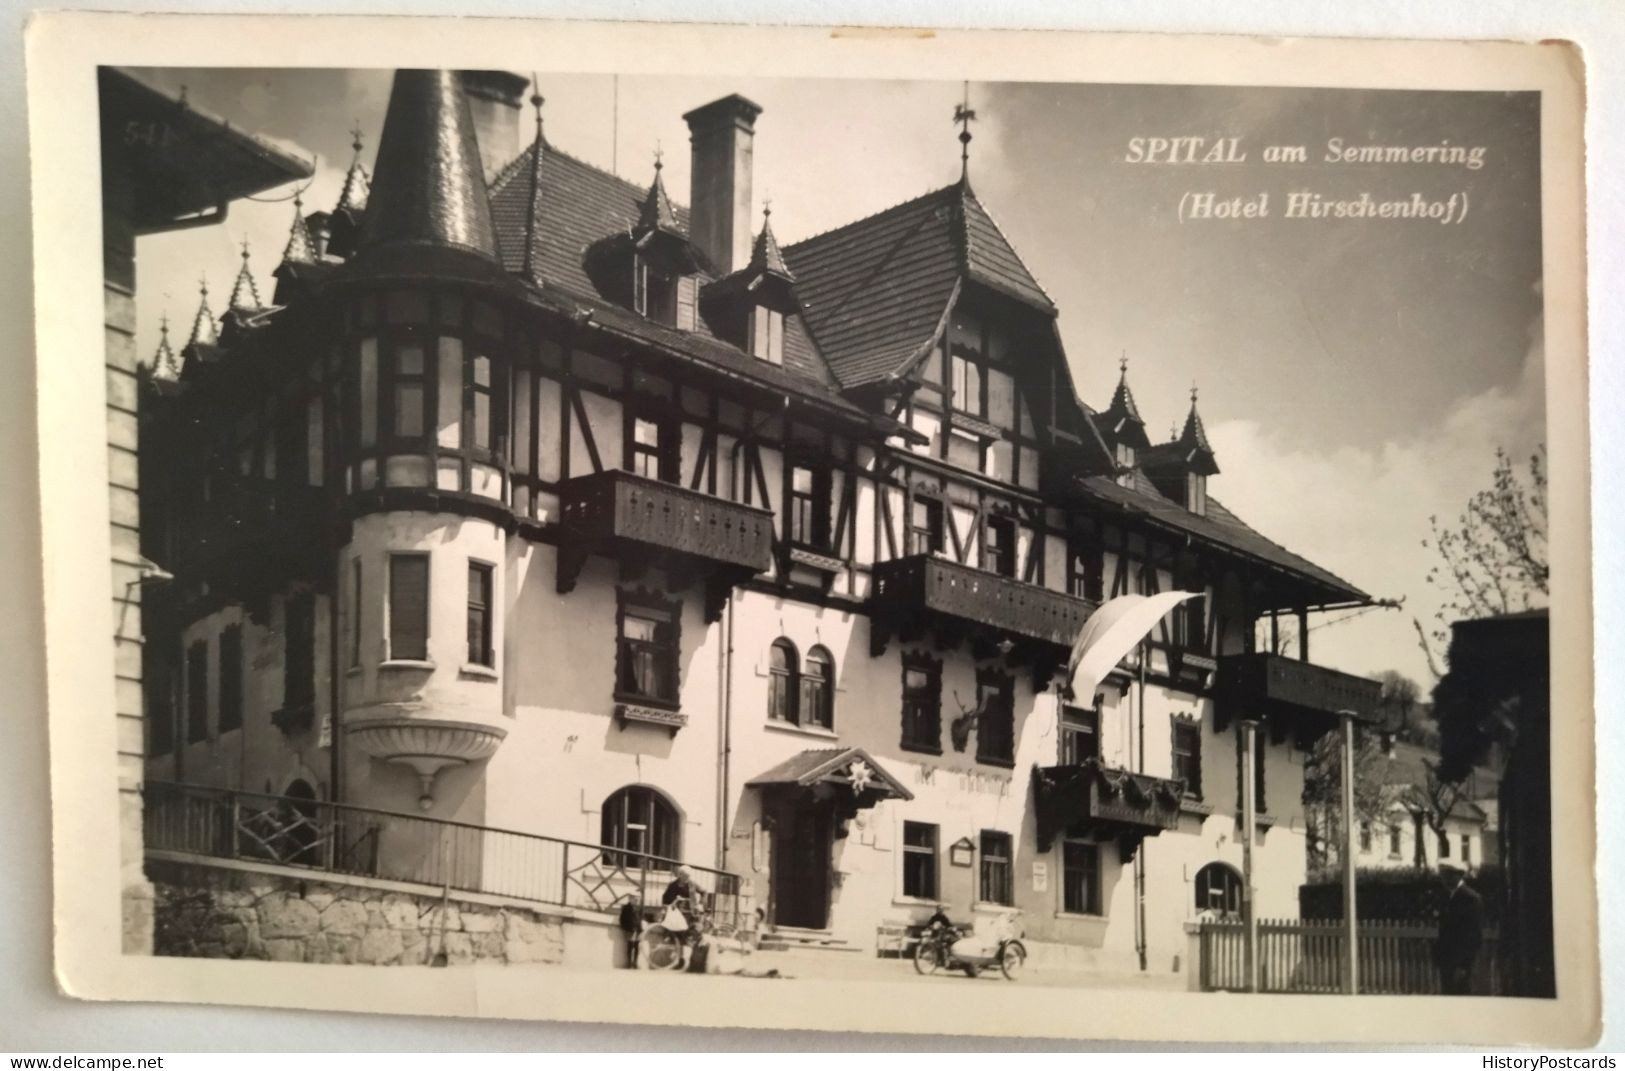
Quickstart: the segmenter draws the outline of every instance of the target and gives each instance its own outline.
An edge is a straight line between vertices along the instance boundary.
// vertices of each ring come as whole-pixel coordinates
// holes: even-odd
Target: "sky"
[[[1532,94],[973,82],[970,177],[977,194],[1059,308],[1062,339],[1083,400],[1104,408],[1126,356],[1130,381],[1153,441],[1184,420],[1193,386],[1220,468],[1209,493],[1266,535],[1380,598],[1405,599],[1404,610],[1320,615],[1310,639],[1313,660],[1361,674],[1392,668],[1432,685],[1410,618],[1432,625],[1438,597],[1426,584],[1428,517],[1453,518],[1490,479],[1497,446],[1523,458],[1544,438],[1537,99]],[[756,206],[771,198],[775,233],[788,244],[957,180],[960,164],[954,107],[968,90],[959,82],[622,77],[544,73],[538,80],[551,145],[642,184],[660,149],[671,196],[685,202],[690,177],[684,111],[735,91],[763,105],[754,145]],[[305,211],[332,207],[351,156],[351,127],[361,129],[369,167],[387,103],[389,71],[142,70],[145,79],[315,160],[317,175],[302,195]],[[267,299],[292,213],[291,186],[233,206],[225,225],[139,239],[138,342],[151,354],[166,310],[179,345],[197,309],[199,273],[207,273],[217,314],[236,274],[245,237],[261,292]],[[1463,221],[1283,219],[1282,208],[1294,190],[1336,199],[1466,199]],[[1483,147],[1483,165],[1325,162],[1329,138],[1351,145]],[[1133,138],[1233,138],[1238,161],[1194,166],[1131,162]],[[1268,194],[1268,218],[1179,221],[1181,199],[1205,192],[1219,200]],[[1270,145],[1304,146],[1305,163],[1264,162]]]

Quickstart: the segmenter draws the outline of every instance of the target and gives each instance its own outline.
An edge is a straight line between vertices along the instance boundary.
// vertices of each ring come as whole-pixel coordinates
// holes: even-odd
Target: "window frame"
[[[1232,865],[1219,861],[1212,861],[1199,868],[1192,882],[1195,909],[1198,913],[1214,909],[1212,904],[1214,887],[1212,875],[1222,875],[1219,889],[1221,904],[1217,911],[1220,918],[1233,918],[1240,917],[1244,893],[1242,877]],[[1203,904],[1201,894],[1205,885],[1208,892],[1207,903]]]
[[[1101,753],[1100,729],[1101,725],[1101,711],[1098,697],[1095,705],[1086,707],[1075,703],[1063,703],[1059,716],[1057,737],[1058,761],[1060,765],[1079,765],[1088,760],[1099,761]],[[1092,741],[1092,750],[1087,754],[1081,754],[1074,750],[1074,738],[1081,736]]]
[[[493,564],[479,559],[470,558],[468,562],[467,583],[467,618],[468,632],[465,656],[467,665],[494,670],[496,666],[495,651],[495,568]],[[484,586],[476,593],[476,579]],[[476,624],[480,635],[475,635]]]
[[[1104,549],[1098,543],[1075,539],[1068,543],[1068,594],[1097,603],[1104,600]]]
[[[1102,873],[1099,844],[1092,840],[1073,836],[1063,836],[1060,841],[1060,885],[1061,913],[1065,915],[1088,917],[1099,917],[1103,916],[1104,904],[1101,887]],[[1085,878],[1083,889],[1083,904],[1074,907],[1072,875],[1074,871],[1069,854],[1074,850],[1088,854],[1089,863],[1081,868]]]
[[[1194,770],[1194,776],[1186,778],[1185,796],[1200,801],[1202,797],[1202,726],[1200,721],[1176,716],[1171,719],[1171,772],[1176,779],[1180,777],[1181,757],[1187,759]],[[1182,747],[1181,737],[1185,737],[1186,746]]]
[[[899,863],[901,867],[900,884],[902,897],[916,900],[937,901],[941,885],[940,864],[941,833],[939,824],[904,819],[899,835]],[[917,873],[928,881],[928,889],[910,888],[911,873]],[[910,833],[917,830],[923,832],[928,843],[910,844]],[[923,870],[919,861],[924,858]],[[911,860],[915,862],[915,868],[910,866]]]
[[[185,687],[186,699],[185,744],[189,745],[207,741],[209,737],[209,645],[207,639],[198,639],[187,645],[185,661]]]
[[[942,499],[931,496],[915,494],[909,504],[908,549],[910,554],[933,554],[942,552],[946,547],[946,506]],[[925,512],[924,524],[920,524],[916,511],[923,508]],[[920,546],[923,538],[925,545]]]
[[[626,405],[624,468],[642,478],[670,484],[680,483],[680,451],[681,423],[669,414],[655,411],[648,404]],[[650,425],[654,430],[655,443],[649,444],[638,441],[639,424]],[[652,458],[654,475],[644,471],[639,459],[646,457]]]
[[[1014,848],[1012,835],[1006,832],[984,829],[979,831],[978,844],[979,863],[978,870],[978,898],[981,903],[1014,906]]]
[[[680,659],[681,645],[680,626],[682,602],[663,599],[650,592],[618,589],[616,628],[616,673],[613,697],[616,701],[671,710],[679,709],[681,700]],[[649,694],[632,689],[637,655],[645,649],[657,660],[656,669],[663,687],[671,694]],[[646,640],[626,636],[627,618],[636,618],[653,624],[652,638]]]
[[[388,556],[386,605],[388,616],[388,625],[386,631],[386,662],[429,662],[432,619],[430,601],[432,589],[432,556],[426,552],[390,552]],[[402,593],[398,586],[402,578],[397,572],[397,566],[413,560],[422,562],[423,595],[421,617],[421,649],[403,650],[400,641],[403,637],[403,620],[398,604]]]
[[[904,651],[901,660],[902,677],[901,708],[902,731],[899,746],[902,750],[935,755],[941,755],[941,705],[942,661],[919,651]],[[926,680],[911,692],[910,673],[922,673]]]
[[[244,687],[243,632],[241,623],[234,623],[221,630],[217,651],[219,691],[218,706],[218,735],[243,728],[245,691]]]
[[[283,709],[314,707],[317,694],[316,677],[316,601],[314,593],[302,590],[283,599]]]
[[[978,719],[976,738],[976,762],[1013,769],[1015,756],[1014,705],[1014,676],[992,667],[979,668],[976,675],[977,705],[982,712]],[[988,727],[994,723],[988,717],[996,708],[999,712],[1001,732],[989,735]],[[983,707],[984,696],[991,692],[995,698],[993,706]],[[1002,745],[997,749],[993,748],[994,744]]]
[[[600,808],[600,834],[601,856],[605,864],[612,867],[663,872],[673,870],[673,862],[682,858],[682,817],[674,801],[665,793],[650,785],[636,784],[621,787],[604,799]],[[639,831],[644,847],[634,847],[631,843],[634,828]],[[649,857],[647,867],[638,866],[633,858],[639,855]],[[664,846],[670,851],[659,851]],[[634,818],[644,819],[635,823]]]
[[[800,693],[800,722],[803,726],[834,732],[835,664],[833,656],[823,645],[814,645],[808,652],[803,662]],[[821,666],[823,671],[816,673],[810,671],[815,666]]]
[[[821,552],[830,549],[830,506],[832,475],[828,465],[806,457],[792,455],[785,457],[786,541],[791,545]],[[802,491],[796,487],[797,473],[807,473],[809,489]]]
[[[769,720],[799,726],[800,662],[799,652],[793,642],[786,637],[780,636],[769,645],[768,658],[768,691],[767,716]],[[775,659],[781,657],[784,665],[775,665]]]
[[[999,576],[1015,579],[1019,571],[1019,527],[1015,519],[1006,515],[992,515],[985,518],[982,546],[983,569]],[[998,539],[994,539],[994,532],[998,532]]]

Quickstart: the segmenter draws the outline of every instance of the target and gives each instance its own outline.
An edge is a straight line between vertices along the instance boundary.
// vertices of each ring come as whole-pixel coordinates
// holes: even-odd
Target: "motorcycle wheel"
[[[942,965],[937,946],[931,941],[921,940],[915,944],[914,965],[917,972],[923,975],[928,975],[936,973]]]
[[[999,966],[1002,973],[1007,980],[1014,980],[1017,973],[1023,968],[1026,955],[1024,947],[1017,942],[1012,941],[1005,945],[1000,954]]]
[[[645,962],[651,970],[672,969],[680,969],[682,962],[682,945],[676,936],[667,931],[662,930],[646,935]]]

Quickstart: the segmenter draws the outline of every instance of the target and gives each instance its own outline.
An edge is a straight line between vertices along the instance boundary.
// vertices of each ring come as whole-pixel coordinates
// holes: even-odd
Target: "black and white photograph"
[[[1556,415],[1548,357],[1553,316],[1576,318],[1573,279],[1550,308],[1550,101],[1538,87],[1451,88],[1104,77],[988,77],[944,61],[931,76],[612,69],[454,52],[443,67],[96,64],[103,300],[80,313],[102,328],[113,626],[105,806],[117,805],[118,958],[175,970],[304,965],[356,990],[490,978],[622,995],[609,1018],[665,1022],[664,995],[721,1008],[771,1003],[810,1029],[832,989],[961,1008],[1050,998],[1237,1010],[1273,996],[1402,997],[1495,1009],[1581,998],[1596,938],[1554,924],[1553,870],[1574,872],[1591,905],[1590,856],[1557,854],[1594,829],[1588,808],[1554,847],[1554,782],[1591,785],[1589,677],[1571,678],[1565,766],[1553,739],[1553,615],[1589,613],[1589,580],[1557,551],[1560,512],[1583,519],[1584,412]],[[1579,427],[1581,457],[1548,442],[1553,420]],[[934,1027],[1000,1033],[994,1020]]]

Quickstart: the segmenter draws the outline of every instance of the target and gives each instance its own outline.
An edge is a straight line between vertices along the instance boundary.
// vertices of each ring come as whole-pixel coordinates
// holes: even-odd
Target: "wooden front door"
[[[824,929],[828,925],[831,812],[828,804],[815,802],[807,795],[799,794],[782,803],[774,831],[772,875],[776,925],[816,929]]]

